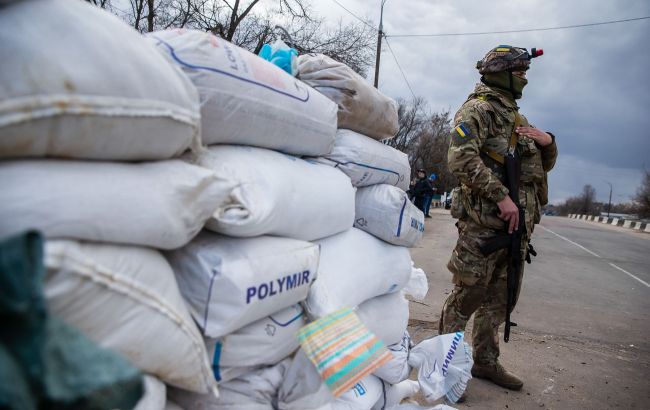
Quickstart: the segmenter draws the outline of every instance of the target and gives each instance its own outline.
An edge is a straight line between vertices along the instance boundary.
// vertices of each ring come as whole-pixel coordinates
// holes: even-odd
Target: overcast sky
[[[650,0],[491,0],[388,0],[384,9],[384,31],[416,95],[425,97],[433,111],[457,110],[480,78],[474,64],[490,49],[499,44],[543,48],[545,55],[534,60],[528,73],[529,82],[518,105],[531,123],[556,135],[560,154],[557,165],[550,175],[550,201],[557,202],[579,193],[585,184],[594,185],[599,200],[606,201],[609,194],[608,180],[613,186],[612,202],[630,201],[640,183],[643,169],[650,169],[650,20],[564,30],[474,36],[390,38],[390,35],[497,31],[562,26],[650,16]],[[411,94],[387,46],[383,45],[381,59],[380,90],[392,97],[410,98]],[[331,0],[313,0],[312,4],[316,12],[330,22],[353,21],[353,17]],[[379,0],[337,0],[356,15],[379,21]],[[371,82],[375,72],[371,69],[368,77]]]

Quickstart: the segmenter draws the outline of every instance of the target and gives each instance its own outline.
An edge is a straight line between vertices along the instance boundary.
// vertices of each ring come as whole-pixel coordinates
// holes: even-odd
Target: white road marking
[[[612,263],[609,263],[611,266],[621,271],[626,274],[635,279],[646,286],[646,287],[650,287],[650,284],[647,282],[630,273],[616,265]]]
[[[551,233],[568,242],[580,248],[596,257],[601,258],[599,255],[594,252],[575,242],[561,235],[560,235],[553,231],[541,225],[537,226]]]
[[[601,259],[603,258],[594,252],[575,242],[541,225],[537,226],[574,245],[580,248],[594,256]],[[628,275],[634,279],[645,285],[645,286],[650,288],[650,284],[631,273],[612,263],[609,263],[609,265],[618,270]]]

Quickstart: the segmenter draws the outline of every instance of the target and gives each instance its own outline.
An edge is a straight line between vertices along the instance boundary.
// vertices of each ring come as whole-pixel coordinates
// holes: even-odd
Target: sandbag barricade
[[[200,143],[200,118],[198,93],[188,78],[177,68],[169,64],[150,43],[131,27],[106,11],[85,2],[62,0],[20,1],[4,6],[0,15],[1,60],[0,84],[0,157],[37,157],[48,156],[108,160],[147,160],[171,158]]]
[[[44,290],[49,310],[69,324],[78,328],[99,345],[115,350],[122,354],[139,368],[171,385],[197,392],[211,394],[216,388],[202,339],[179,293],[174,275],[169,265],[157,251],[147,248],[57,240],[46,242],[45,264],[47,272],[44,282]]]
[[[389,362],[373,372],[374,375],[390,384],[396,384],[406,380],[409,376],[411,369],[407,362],[410,350],[413,346],[409,333],[405,329],[401,342],[388,346],[388,348],[393,355],[393,359]]]
[[[357,189],[355,207],[355,221],[354,226],[379,238],[389,243],[400,246],[414,247],[421,238],[424,230],[424,214],[409,199],[407,194],[399,188],[385,184],[379,184]]]
[[[227,199],[233,185],[206,169],[176,160],[131,164],[125,163],[49,160],[35,160],[15,161],[0,161],[0,190],[3,196],[0,206],[0,236],[6,236],[28,229],[39,229],[47,238],[67,238],[102,242],[123,243],[169,249],[180,247],[196,235],[217,207]]]
[[[399,291],[409,280],[411,272],[410,256],[407,248],[391,245],[353,227],[346,232],[317,241],[321,248],[318,280],[311,287],[306,303],[309,312],[315,317],[321,317],[345,306],[356,306],[376,296]]]
[[[406,154],[380,142],[374,140],[364,135],[348,130],[338,129],[334,146],[330,153],[314,159],[316,161],[335,167],[350,177],[353,185],[359,187],[380,184],[394,185],[405,191],[409,188],[410,168],[408,158]]]
[[[400,291],[374,297],[360,304],[357,309],[356,313],[364,324],[379,338],[388,346],[401,342],[405,330],[407,329],[409,316],[409,302],[405,297],[404,293]]]
[[[197,164],[209,168],[236,185],[227,201],[220,206],[206,224],[207,229],[227,235],[239,237],[252,237],[262,235],[271,235],[306,240],[313,240],[333,235],[351,228],[354,220],[354,190],[348,177],[330,167],[266,149],[250,147],[225,145],[211,147],[196,160]]]
[[[398,105],[394,100],[384,95],[348,66],[322,54],[305,54],[298,57],[298,75],[300,79],[310,85],[333,101],[338,105],[338,128],[350,129],[378,140],[388,139],[394,137],[398,130]]]
[[[247,51],[211,34],[199,31],[178,29],[148,34],[149,38],[172,63],[183,69],[198,89],[201,99],[202,140],[205,145],[218,144],[242,144],[272,149],[296,155],[323,155],[331,150],[336,129],[336,105],[304,83],[296,79],[271,63]]]
[[[216,338],[223,336],[305,299],[312,283],[316,278],[319,260],[319,249],[317,245],[293,239],[266,236],[246,239],[227,237],[203,230],[197,237],[184,247],[167,253],[167,257],[176,275],[181,293],[190,308],[191,313],[207,337]]]
[[[218,339],[206,339],[208,354],[212,359],[213,372],[217,381],[227,381],[252,371],[257,367],[274,365],[290,355],[298,349],[299,343],[295,335],[298,330],[308,322],[303,308],[300,304],[296,304],[259,320]]]

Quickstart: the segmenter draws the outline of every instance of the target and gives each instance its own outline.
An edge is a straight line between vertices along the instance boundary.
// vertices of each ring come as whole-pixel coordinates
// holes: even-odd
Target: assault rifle
[[[513,146],[504,158],[506,185],[509,190],[509,195],[512,200],[517,206],[519,213],[519,222],[515,231],[511,234],[504,232],[488,240],[484,241],[479,247],[483,255],[487,256],[501,249],[508,249],[507,283],[507,293],[506,316],[504,335],[504,342],[509,342],[510,327],[518,325],[510,320],[510,316],[516,303],[517,293],[519,286],[519,279],[521,275],[522,261],[521,243],[526,231],[525,220],[525,212],[519,204],[519,185],[521,170],[521,164],[519,156]],[[526,261],[530,263],[530,254],[536,257],[536,253],[530,245],[526,257]]]

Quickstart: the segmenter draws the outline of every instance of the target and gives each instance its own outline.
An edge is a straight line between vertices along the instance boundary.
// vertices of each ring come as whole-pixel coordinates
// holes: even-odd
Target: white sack
[[[319,249],[317,245],[298,240],[268,236],[245,239],[225,237],[203,230],[197,237],[184,247],[166,254],[176,274],[181,293],[190,307],[190,311],[206,336],[215,338],[223,336],[305,299],[311,284],[315,279],[319,261]]]
[[[236,379],[219,384],[219,397],[203,394],[198,394],[184,390],[174,389],[169,389],[169,396],[172,400],[183,408],[189,410],[274,410],[273,401],[287,367],[291,359],[286,359],[277,365],[255,370]]]
[[[167,397],[165,408],[164,406],[164,410],[184,410],[183,408],[173,401],[168,398]]]
[[[424,229],[424,214],[410,201],[406,192],[399,188],[385,184],[380,184],[359,188],[356,193],[354,227],[361,229],[391,244],[409,247],[415,246],[422,236]]]
[[[211,171],[176,160],[134,164],[120,163],[51,160],[33,160],[29,161],[0,161],[0,191],[3,199],[0,203],[0,238],[32,228],[40,230],[49,238],[63,238],[142,245],[165,249],[179,248],[196,235],[213,212],[229,195],[233,185],[218,177]]]
[[[323,155],[331,150],[336,129],[336,105],[319,93],[266,60],[209,33],[190,30],[171,30],[152,33],[148,35],[162,53],[183,69],[198,89],[201,100],[202,137],[204,144],[237,144],[263,147],[297,155]]]
[[[353,227],[346,232],[318,241],[321,247],[320,262],[318,270],[318,278],[311,287],[306,303],[309,312],[316,317],[322,317],[344,306],[355,307],[373,297],[398,291],[404,287],[408,281],[411,273],[409,252],[407,248],[391,245]]]
[[[328,405],[335,399],[313,364],[301,348],[299,349],[294,356],[286,369],[282,383],[278,391],[278,410],[330,410]]]
[[[392,353],[393,357],[390,361],[374,371],[373,374],[383,380],[390,384],[397,384],[407,379],[411,371],[411,368],[408,364],[409,353],[412,347],[412,342],[408,331],[404,331],[402,340],[398,343],[388,346],[389,351]]]
[[[213,170],[219,175],[237,184],[228,201],[217,209],[213,217],[208,222],[205,228],[227,235],[241,237],[250,237],[268,234],[306,240],[312,240],[336,234],[352,227],[354,219],[354,190],[348,177],[329,167],[266,149],[238,146],[213,146],[198,158],[199,164]]]
[[[356,312],[362,322],[380,339],[388,346],[401,342],[403,336],[408,326],[409,314],[409,302],[404,296],[404,292],[395,292],[384,295],[374,297],[360,304]]]
[[[337,168],[349,176],[354,186],[360,187],[378,184],[394,185],[405,191],[409,189],[410,165],[406,154],[380,142],[374,140],[364,135],[348,130],[338,129],[335,143],[331,153],[314,159],[317,161]]]
[[[425,398],[429,403],[444,396],[452,403],[457,402],[465,390],[471,377],[471,370],[473,363],[471,348],[464,340],[464,332],[456,332],[456,333],[440,335],[432,338],[424,340],[412,348],[408,361],[409,365],[418,369],[418,380]]]
[[[312,410],[319,409],[333,401],[333,397],[313,365],[300,349],[294,358],[289,357],[275,365],[254,370],[235,379],[220,383],[220,398],[197,394],[177,389],[171,389],[169,394],[172,399],[184,408],[194,410]]]
[[[143,379],[144,385],[144,393],[133,410],[162,410],[166,409],[166,385],[155,377],[148,375],[144,375]]]
[[[417,301],[423,301],[426,296],[429,288],[428,284],[428,280],[425,272],[421,268],[416,268],[413,261],[410,263],[412,264],[411,275],[409,281],[403,290],[404,293],[410,296]]]
[[[171,268],[162,256],[153,249],[103,244],[82,243],[62,240],[45,242],[45,265],[47,272],[44,281],[44,291],[49,311],[80,330],[101,346],[119,352],[140,369],[160,379],[168,384],[203,393],[216,392],[216,387],[202,339],[181,297]]]
[[[384,387],[384,393],[377,403],[373,406],[372,410],[390,410],[398,408],[398,407],[402,400],[413,397],[419,392],[420,388],[419,383],[413,380],[406,380],[394,385],[390,385],[385,382],[382,382]],[[425,409],[416,405],[415,409],[425,410]]]
[[[395,136],[399,128],[398,119],[398,105],[394,100],[384,95],[377,89],[371,86],[367,81],[348,66],[322,54],[305,54],[298,57],[298,74],[299,78],[335,102],[338,106],[338,127],[353,130],[378,140],[388,139]]]
[[[3,8],[0,14],[0,60],[3,64],[0,73],[0,157],[27,157],[56,156],[70,158],[125,160],[166,159],[180,154],[194,143],[198,145],[200,120],[198,93],[187,77],[177,68],[169,64],[145,38],[118,18],[105,11],[81,1],[58,0],[19,1]]]
[[[299,329],[308,322],[301,304],[296,304],[289,307],[226,335],[219,339],[206,338],[206,345],[208,354],[212,359],[212,367],[217,381],[227,381],[251,371],[255,367],[266,365],[273,365],[290,355],[299,348],[298,338],[295,336]]]
[[[341,395],[332,402],[332,410],[370,410],[382,397],[383,393],[383,389],[381,380],[375,376],[369,375],[362,379],[351,389]]]

